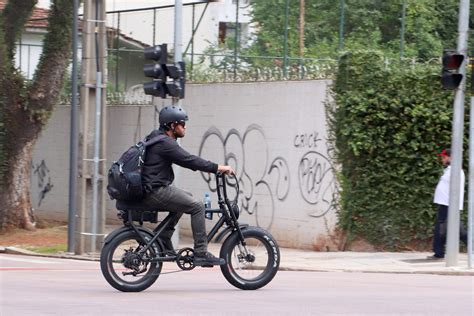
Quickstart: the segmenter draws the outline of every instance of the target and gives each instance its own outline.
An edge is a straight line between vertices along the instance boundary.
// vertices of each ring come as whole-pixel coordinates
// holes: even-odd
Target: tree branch
[[[15,42],[20,36],[24,28],[26,23],[32,12],[38,0],[11,0],[7,2],[2,14],[3,16],[1,28],[2,26],[4,30],[5,42],[6,47],[7,55],[11,60],[13,60],[15,49]]]
[[[46,123],[56,103],[68,65],[71,53],[73,6],[73,1],[69,0],[54,0],[48,20],[48,31],[44,41],[42,54],[31,86],[28,90],[29,106],[29,110],[33,120],[42,125]]]

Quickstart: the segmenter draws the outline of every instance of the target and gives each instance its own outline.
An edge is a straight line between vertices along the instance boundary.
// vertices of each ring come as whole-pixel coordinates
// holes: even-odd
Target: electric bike
[[[109,284],[116,289],[125,292],[137,292],[145,290],[155,282],[161,273],[164,262],[175,262],[180,269],[186,271],[194,269],[194,251],[191,247],[169,252],[164,246],[158,235],[169,225],[173,217],[172,213],[168,214],[161,222],[157,222],[158,210],[141,207],[138,203],[131,203],[117,202],[118,217],[123,220],[124,226],[115,230],[105,238],[100,258],[101,271]],[[237,201],[239,194],[238,180],[235,176],[227,177],[223,174],[216,174],[216,190],[219,208],[205,210],[205,217],[211,220],[215,214],[218,220],[209,232],[207,238],[208,242],[214,241],[221,242],[220,257],[226,260],[226,264],[220,266],[221,271],[228,282],[239,289],[248,290],[258,289],[268,284],[274,277],[279,269],[280,257],[280,251],[277,243],[270,233],[263,229],[238,223],[240,211]],[[234,187],[236,191],[235,198],[230,200],[227,193],[227,185]],[[143,222],[159,223],[152,231],[143,226]]]

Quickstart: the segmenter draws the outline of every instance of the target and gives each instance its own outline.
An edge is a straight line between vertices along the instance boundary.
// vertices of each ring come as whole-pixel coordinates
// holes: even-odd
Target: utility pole
[[[304,52],[305,38],[304,34],[305,26],[305,0],[300,0],[300,14],[299,41],[299,55],[302,59],[304,56]]]
[[[458,24],[458,33],[457,52],[465,56],[459,72],[462,76],[462,80],[455,94],[453,119],[452,130],[452,142],[451,153],[452,157],[451,164],[451,172],[449,200],[446,252],[446,266],[458,266],[459,242],[460,204],[460,190],[465,190],[461,185],[462,149],[463,145],[464,113],[464,105],[466,81],[466,71],[469,15],[469,10],[470,0],[460,0],[460,6]]]
[[[68,241],[67,252],[74,252],[75,248],[76,230],[77,200],[76,198],[78,166],[77,167],[78,159],[77,153],[78,149],[78,119],[77,115],[78,111],[77,100],[77,93],[78,91],[77,86],[78,82],[77,78],[78,52],[78,14],[79,0],[73,0],[73,41],[72,45],[73,53],[73,58],[71,80],[72,89],[71,108],[70,149],[70,157],[69,192],[68,215]]]
[[[82,75],[81,98],[82,126],[80,137],[81,141],[81,155],[78,191],[79,201],[79,218],[75,253],[80,254],[87,252],[95,252],[100,249],[104,235],[105,221],[105,183],[106,167],[105,163],[106,115],[105,81],[106,65],[106,27],[105,0],[84,0],[84,16],[82,32]]]

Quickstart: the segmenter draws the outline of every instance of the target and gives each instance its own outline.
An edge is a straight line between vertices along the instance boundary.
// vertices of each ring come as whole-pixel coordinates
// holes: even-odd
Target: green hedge
[[[353,237],[359,236],[384,249],[403,249],[417,245],[426,248],[432,235],[436,211],[432,202],[435,186],[442,172],[442,167],[437,153],[451,141],[453,92],[442,90],[440,83],[440,63],[412,65],[407,63],[386,65],[381,52],[365,51],[349,53],[341,57],[336,78],[331,89],[332,101],[328,103],[328,113],[331,136],[334,140],[336,158],[341,168],[339,176],[341,191],[339,225]],[[469,131],[466,123],[465,132]]]

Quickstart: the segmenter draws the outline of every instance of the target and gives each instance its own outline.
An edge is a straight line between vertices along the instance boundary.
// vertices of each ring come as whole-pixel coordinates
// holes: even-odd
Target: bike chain
[[[165,274],[169,274],[181,272],[189,271],[195,268],[196,267],[193,262],[191,258],[194,256],[194,250],[191,248],[183,248],[178,252],[175,263],[180,267],[180,270],[175,270],[167,272],[161,272],[158,274],[151,274],[150,276],[160,275]],[[140,276],[136,276],[134,277],[138,277]]]

